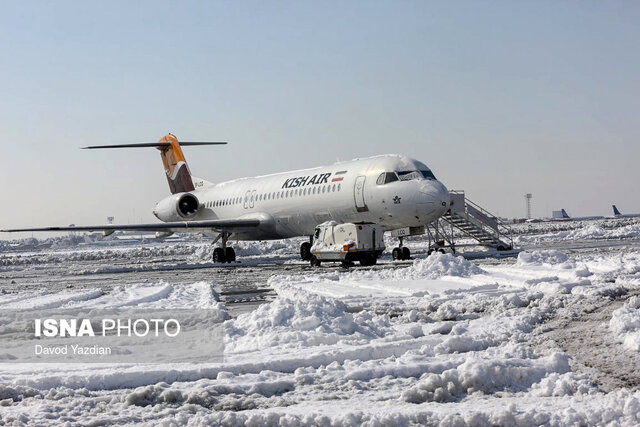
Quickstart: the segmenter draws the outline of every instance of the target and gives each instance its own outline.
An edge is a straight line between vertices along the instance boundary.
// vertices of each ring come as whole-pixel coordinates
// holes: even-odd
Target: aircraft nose
[[[419,203],[423,203],[428,204],[434,208],[438,217],[445,213],[449,207],[450,203],[450,195],[447,189],[440,181],[434,180],[429,180],[427,181],[422,181],[419,190]]]
[[[437,194],[436,199],[438,204],[444,208],[445,212],[449,207],[451,199],[450,194],[446,187],[439,181],[435,181],[437,189]]]

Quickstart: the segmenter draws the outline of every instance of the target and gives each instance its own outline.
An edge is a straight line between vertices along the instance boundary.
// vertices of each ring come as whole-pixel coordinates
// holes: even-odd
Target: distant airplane
[[[25,228],[0,231],[5,232],[38,231],[102,231],[106,236],[117,230],[155,231],[158,237],[166,237],[175,232],[205,233],[221,243],[212,253],[215,262],[233,262],[236,258],[234,249],[227,245],[228,240],[265,240],[304,236],[312,237],[318,224],[331,220],[343,223],[376,222],[386,231],[403,229],[424,230],[424,226],[442,216],[449,208],[451,199],[448,191],[425,164],[407,157],[396,155],[385,155],[337,163],[327,166],[235,180],[214,184],[192,176],[184,158],[180,144],[174,135],[168,134],[155,143],[143,143],[85,147],[89,149],[110,148],[152,147],[160,151],[171,195],[157,203],[152,213],[162,222],[145,224]],[[409,259],[410,251],[400,243],[393,251],[393,259]],[[299,251],[303,260],[310,260],[310,242],[303,242]],[[225,144],[227,142],[183,142],[182,146]]]
[[[594,216],[574,217],[570,217],[567,213],[564,208],[560,210],[562,211],[553,211],[553,216],[552,221],[556,221],[589,220],[593,220],[602,219],[605,217],[603,216]]]
[[[629,218],[640,217],[640,213],[630,214],[622,214],[615,205],[612,205],[614,216],[614,218]]]

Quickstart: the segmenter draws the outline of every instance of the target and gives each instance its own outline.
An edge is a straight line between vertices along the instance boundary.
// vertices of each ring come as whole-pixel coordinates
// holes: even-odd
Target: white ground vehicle
[[[340,224],[334,221],[328,221],[317,226],[314,235],[314,243],[311,248],[311,266],[318,266],[324,261],[341,262],[345,265],[349,265],[358,260],[362,266],[367,266],[376,264],[378,258],[384,250],[383,228],[377,224],[369,223],[346,223]]]

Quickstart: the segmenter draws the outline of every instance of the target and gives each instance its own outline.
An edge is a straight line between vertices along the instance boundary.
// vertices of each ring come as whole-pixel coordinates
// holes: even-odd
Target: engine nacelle
[[[198,213],[200,206],[198,198],[194,195],[190,193],[178,193],[164,199],[159,202],[155,207],[153,212],[156,217],[162,221],[167,222],[183,221],[193,219]]]

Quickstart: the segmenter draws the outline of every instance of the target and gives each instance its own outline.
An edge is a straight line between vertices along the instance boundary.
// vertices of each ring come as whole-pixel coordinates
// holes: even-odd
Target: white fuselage
[[[200,202],[198,213],[188,220],[204,220],[254,218],[261,219],[261,227],[235,234],[231,239],[254,240],[286,238],[295,236],[312,235],[317,225],[329,220],[345,223],[350,222],[370,222],[379,224],[386,230],[422,226],[440,217],[449,208],[450,196],[444,185],[435,178],[423,163],[399,155],[386,155],[337,163],[331,165],[270,175],[239,179],[211,185],[196,182],[196,190],[192,192]],[[157,217],[164,221],[176,220],[161,215],[154,211]],[[393,173],[385,184],[386,173]],[[406,172],[418,171],[412,174]]]

